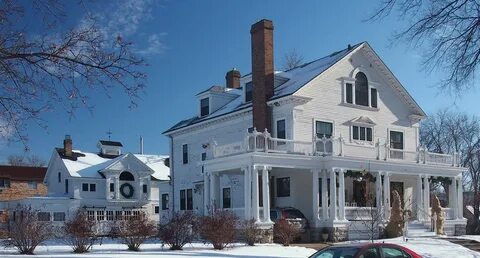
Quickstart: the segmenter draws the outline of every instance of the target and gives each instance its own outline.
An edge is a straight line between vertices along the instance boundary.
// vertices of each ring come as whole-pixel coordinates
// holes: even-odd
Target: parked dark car
[[[270,210],[270,217],[273,222],[275,222],[279,220],[280,219],[285,219],[290,222],[296,224],[298,224],[301,229],[307,229],[309,226],[309,222],[301,211],[295,208],[291,207],[284,207],[282,208],[275,208]]]
[[[320,250],[309,257],[310,258],[421,258],[421,256],[413,251],[405,247],[394,244],[382,243],[357,243],[355,244],[346,244],[336,245],[330,246]]]

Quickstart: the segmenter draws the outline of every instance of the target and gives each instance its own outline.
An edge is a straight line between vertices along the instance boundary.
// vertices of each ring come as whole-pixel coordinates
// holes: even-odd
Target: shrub
[[[16,248],[20,254],[33,254],[36,247],[52,237],[52,226],[50,221],[40,221],[38,215],[38,211],[34,210],[28,206],[19,206],[15,211],[10,219],[9,224],[10,228],[8,234],[8,239],[2,243],[6,246],[12,246]]]
[[[77,211],[75,215],[68,221],[65,224],[63,228],[63,239],[65,243],[72,247],[73,253],[84,253],[89,251],[93,244],[97,241],[97,237],[95,233],[96,226],[96,222],[93,220],[89,220],[87,214],[86,210],[82,210]]]
[[[256,224],[254,219],[250,219],[252,220],[246,220],[243,225],[243,235],[246,243],[250,246],[254,246],[255,243],[259,242],[260,236],[261,238],[261,233],[262,233],[258,225]]]
[[[234,241],[236,233],[235,230],[238,222],[238,218],[232,212],[228,211],[217,211],[208,216],[204,216],[201,220],[201,224],[200,229],[202,238],[207,242],[212,244],[215,249],[222,250]]]
[[[148,239],[154,236],[157,232],[155,224],[152,220],[150,220],[145,212],[141,211],[139,215],[131,216],[125,220],[119,222],[117,235],[121,240],[121,242],[127,246],[129,251],[139,251],[140,245],[144,243]]]
[[[284,219],[280,219],[275,223],[274,228],[274,239],[278,242],[285,246],[289,246],[292,241],[296,238],[298,237],[301,232],[300,226],[296,224],[290,222]]]
[[[169,222],[160,225],[159,236],[162,241],[169,246],[171,250],[182,250],[183,246],[188,243],[191,243],[195,237],[197,230],[196,216],[191,212],[175,212]]]

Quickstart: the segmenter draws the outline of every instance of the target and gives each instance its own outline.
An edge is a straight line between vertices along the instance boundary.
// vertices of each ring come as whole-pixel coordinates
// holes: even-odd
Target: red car
[[[422,256],[409,249],[405,247],[394,244],[382,243],[356,243],[354,244],[346,244],[336,245],[330,246],[320,250],[309,257],[310,258],[421,258]]]

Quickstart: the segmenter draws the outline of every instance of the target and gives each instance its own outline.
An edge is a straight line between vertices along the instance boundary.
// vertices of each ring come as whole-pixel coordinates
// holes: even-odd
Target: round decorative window
[[[120,187],[120,191],[121,195],[127,199],[129,199],[133,196],[134,192],[134,189],[132,185],[128,183],[123,183]]]

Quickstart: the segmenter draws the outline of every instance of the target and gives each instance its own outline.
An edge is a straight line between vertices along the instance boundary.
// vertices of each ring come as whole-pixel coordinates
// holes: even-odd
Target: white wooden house
[[[47,197],[33,197],[15,201],[6,202],[1,204],[3,209],[13,212],[21,205],[29,206],[39,211],[39,219],[53,222],[59,225],[70,218],[81,208],[86,209],[89,219],[98,221],[100,225],[98,229],[100,234],[105,234],[109,233],[110,226],[117,220],[123,219],[128,216],[136,216],[140,211],[144,211],[153,221],[159,221],[161,214],[168,212],[169,202],[169,177],[168,156],[126,153],[122,153],[122,143],[114,141],[98,141],[98,152],[86,152],[73,149],[71,136],[66,136],[63,148],[55,148],[51,156],[45,176],[44,182],[48,189]]]
[[[211,208],[231,210],[243,219],[253,218],[267,230],[273,225],[269,210],[276,207],[296,207],[309,219],[312,233],[326,226],[335,240],[365,237],[353,229],[362,221],[369,219],[369,207],[374,206],[381,212],[384,221],[389,221],[392,190],[398,191],[406,210],[412,210],[412,219],[423,225],[426,232],[431,222],[430,205],[430,182],[432,178],[443,177],[451,180],[448,207],[445,207],[447,235],[462,234],[465,230],[462,205],[462,172],[457,153],[441,154],[430,152],[421,146],[419,140],[419,124],[426,114],[367,42],[357,44],[287,71],[273,71],[273,25],[271,21],[264,20],[252,25],[252,73],[241,77],[237,70],[227,72],[227,87],[214,86],[197,95],[199,108],[196,115],[178,123],[163,133],[170,138],[171,152],[172,198],[174,210],[192,210],[205,215]]]

